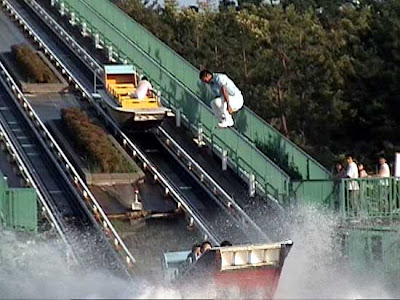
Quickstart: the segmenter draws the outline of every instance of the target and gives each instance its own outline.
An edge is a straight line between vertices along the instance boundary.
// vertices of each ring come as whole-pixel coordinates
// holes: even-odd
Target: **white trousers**
[[[220,120],[227,119],[225,120],[232,118],[227,109],[227,103],[224,101],[223,96],[216,98],[212,100],[210,104],[213,111],[216,117]],[[241,93],[240,93],[233,96],[229,95],[229,105],[231,108],[233,112],[235,112],[239,110],[243,107],[244,102],[243,97]]]

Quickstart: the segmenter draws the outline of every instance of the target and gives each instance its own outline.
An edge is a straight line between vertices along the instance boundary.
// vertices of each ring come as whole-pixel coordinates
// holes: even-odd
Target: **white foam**
[[[141,298],[145,299],[168,298],[172,299],[183,298],[212,298],[214,291],[199,288],[183,291],[176,290],[166,287],[160,282],[152,283],[144,280],[130,281],[125,281],[106,273],[94,272],[84,272],[68,268],[55,242],[46,242],[40,241],[32,242],[20,241],[14,233],[0,231],[0,298],[50,298],[54,299],[67,298]],[[332,214],[308,207],[289,215],[286,225],[287,238],[294,240],[294,245],[285,263],[275,299],[302,299],[317,298],[321,299],[332,298],[340,299],[371,298],[389,298],[391,294],[384,290],[381,283],[375,278],[353,274],[342,261],[340,246],[335,239],[337,220]]]
[[[343,259],[342,255],[341,244],[338,242],[336,228],[339,221],[332,213],[311,207],[306,207],[291,215],[290,221],[285,225],[288,226],[290,237],[294,241],[294,245],[285,263],[276,295],[275,299],[300,299],[318,298],[321,299],[351,299],[374,298],[389,298],[389,294],[383,290],[381,281],[372,274],[364,276],[354,273]]]

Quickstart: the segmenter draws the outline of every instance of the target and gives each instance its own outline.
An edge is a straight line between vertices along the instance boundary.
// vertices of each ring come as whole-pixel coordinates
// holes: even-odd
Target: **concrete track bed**
[[[137,165],[129,156],[113,137],[109,136],[114,146],[126,160],[130,164],[135,171],[134,173],[91,173],[88,168],[84,160],[77,154],[72,142],[72,138],[62,129],[63,123],[61,120],[47,121],[48,128],[50,129],[60,146],[66,154],[68,158],[74,165],[79,173],[85,180],[88,185],[95,187],[96,192],[100,190],[102,195],[98,200],[105,203],[103,204],[110,208],[105,211],[108,211],[112,214],[124,213],[132,209],[132,206],[135,202],[135,188],[143,179],[145,175],[141,169]],[[113,200],[116,200],[120,203],[118,204]]]

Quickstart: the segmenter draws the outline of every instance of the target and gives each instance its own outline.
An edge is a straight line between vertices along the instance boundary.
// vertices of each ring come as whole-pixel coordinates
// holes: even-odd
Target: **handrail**
[[[69,80],[74,82],[78,90],[81,90],[83,96],[87,98],[102,115],[108,124],[111,125],[115,133],[119,134],[122,138],[122,142],[125,147],[129,147],[132,153],[140,158],[146,167],[148,169],[153,173],[164,186],[168,188],[173,197],[182,205],[185,211],[189,214],[210,240],[216,243],[220,242],[220,239],[214,236],[210,229],[201,221],[199,217],[192,209],[183,198],[169,182],[161,172],[152,164],[141,150],[123,133],[119,127],[94,99],[89,91],[79,82],[68,68],[44,42],[35,32],[18,14],[18,17],[23,20],[28,29],[33,33],[35,33],[37,39],[40,46],[46,49],[50,54],[50,58],[56,61],[61,68],[68,74]],[[89,197],[95,204],[96,208],[100,213],[102,217],[106,217],[106,224],[111,230],[118,240],[125,252],[129,253],[129,261],[135,262],[135,260],[130,253],[114,229],[98,203],[94,198],[89,189],[85,197]],[[83,186],[79,176],[75,169],[72,166],[71,170],[78,179],[73,178],[78,181],[85,190],[86,185]],[[71,37],[69,41],[73,40]]]
[[[114,244],[116,247],[121,246],[126,255],[125,263],[129,266],[136,261],[116,231],[101,207],[70,161],[68,159],[45,125],[42,122],[28,101],[24,96],[20,89],[16,86],[14,89],[19,95],[19,99],[23,99],[23,106],[27,111],[30,117],[31,117],[37,122],[34,124],[43,130],[44,136],[50,140],[50,146],[53,151],[55,147],[56,154],[64,161],[66,170],[65,171],[66,175],[70,175],[69,170],[72,172],[72,180],[83,189],[82,194],[85,200],[89,200],[93,204],[92,210],[99,213],[102,220],[101,224],[103,229],[108,232],[107,229],[110,231],[114,238]],[[49,49],[42,39],[36,34],[34,30],[11,5],[7,0],[3,0],[3,3],[7,3],[6,5],[7,9],[11,10],[15,17],[23,22],[27,29],[30,35],[34,35],[40,45],[41,44],[50,53],[50,57],[56,61],[65,68],[64,64],[58,59],[51,49]],[[16,85],[11,77],[11,82]]]
[[[400,177],[393,177],[345,178],[338,180],[339,188],[339,207],[343,218],[350,219],[357,218],[361,219],[365,218],[372,219],[389,219],[391,222],[395,216],[398,220],[400,217]]]
[[[216,194],[216,199],[223,202],[221,203],[229,208],[233,207],[242,218],[243,225],[247,225],[244,223],[247,222],[259,233],[268,240],[270,240],[266,235],[259,227],[236,202],[205,170],[174,140],[161,126],[156,129],[166,137],[165,141],[161,139],[161,141],[165,144],[167,148],[173,145],[177,150],[177,152],[181,154],[189,161],[188,166],[192,171],[192,173],[199,177],[201,182],[209,182],[215,190],[214,194]],[[196,174],[195,170],[200,172],[200,174]],[[222,198],[218,197],[220,194]]]
[[[27,183],[31,185],[36,191],[39,201],[44,209],[52,227],[54,227],[63,241],[66,245],[67,249],[67,254],[72,256],[72,257],[76,263],[77,259],[68,242],[63,231],[60,226],[59,223],[47,202],[46,196],[42,192],[41,188],[37,182],[40,181],[35,173],[31,173],[27,166],[28,162],[22,156],[17,149],[15,142],[11,137],[9,132],[4,125],[4,121],[2,116],[0,116],[0,132],[1,138],[6,139],[6,148],[10,151]],[[0,62],[1,74],[6,76],[6,83],[1,76],[0,80],[6,87],[8,82],[13,91],[18,91],[18,87],[11,76],[8,72],[4,66],[2,62]],[[10,92],[7,86],[8,93]]]

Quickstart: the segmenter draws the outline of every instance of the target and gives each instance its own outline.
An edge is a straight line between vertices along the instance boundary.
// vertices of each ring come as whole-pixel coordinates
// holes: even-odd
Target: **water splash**
[[[0,231],[0,298],[99,298],[140,298],[144,299],[169,298],[173,299],[184,298],[211,298],[214,292],[201,290],[180,291],[164,286],[161,282],[154,283],[141,279],[129,282],[115,277],[105,272],[84,271],[68,268],[60,251],[60,245],[53,241],[30,240],[20,239],[13,233]],[[275,299],[302,299],[317,298],[321,299],[332,298],[340,299],[371,298],[388,298],[393,294],[383,289],[383,284],[375,278],[370,278],[367,273],[364,277],[352,273],[346,266],[341,255],[340,243],[336,239],[336,231],[338,220],[335,216],[328,212],[311,207],[307,207],[288,214],[279,234],[284,238],[291,238],[295,243],[285,263],[278,289]]]
[[[56,241],[44,241],[28,239],[20,239],[16,234],[5,231],[0,231],[0,242],[1,246],[0,255],[1,266],[0,271],[0,298],[6,299],[25,298],[105,298],[125,298],[135,294],[134,287],[119,279],[103,273],[91,272],[93,273],[86,273],[81,270],[72,269],[68,268],[63,256],[59,250],[60,248]]]
[[[383,289],[383,284],[373,274],[362,276],[351,271],[342,254],[341,245],[337,237],[337,227],[340,221],[333,213],[309,206],[290,213],[288,220],[284,225],[287,231],[294,242],[294,245],[285,263],[275,299],[307,299],[311,298],[326,299],[338,299],[389,298],[390,294]]]

